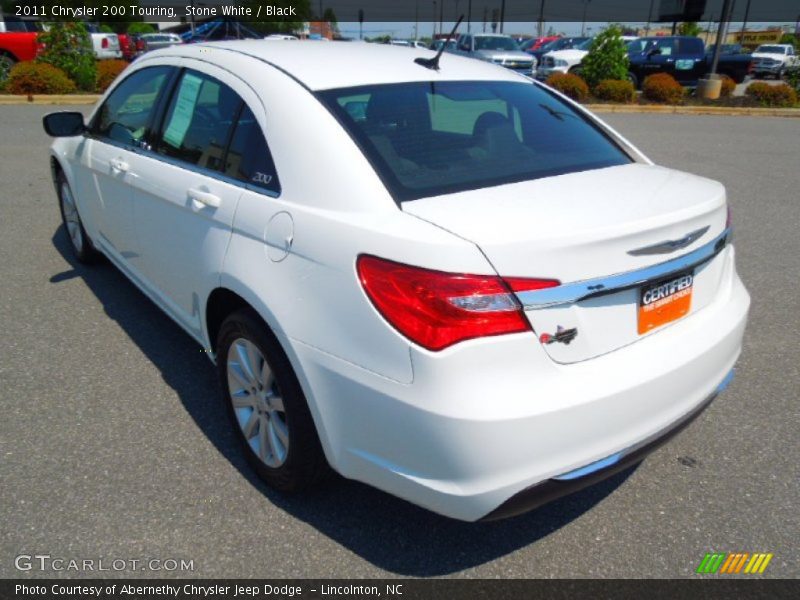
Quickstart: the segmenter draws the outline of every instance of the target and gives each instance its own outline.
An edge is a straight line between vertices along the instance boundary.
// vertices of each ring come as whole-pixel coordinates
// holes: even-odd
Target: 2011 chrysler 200
[[[445,53],[436,65],[431,51],[368,45],[243,41],[173,47],[148,54],[128,68],[85,121],[79,113],[55,113],[45,118],[45,129],[56,138],[49,157],[66,230],[78,261],[104,255],[205,348],[216,361],[226,404],[245,452],[264,479],[279,490],[297,490],[318,480],[327,467],[438,512],[464,521],[513,515],[633,464],[695,416],[728,380],[740,350],[750,298],[736,273],[724,187],[717,182],[657,166],[609,126],[551,89],[497,66]]]

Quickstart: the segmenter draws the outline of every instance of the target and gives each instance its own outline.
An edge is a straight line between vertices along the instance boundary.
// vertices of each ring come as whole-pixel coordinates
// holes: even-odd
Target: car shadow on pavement
[[[106,314],[118,324],[161,373],[164,380],[175,392],[190,416],[215,447],[269,502],[304,522],[377,567],[404,576],[443,576],[481,565],[529,545],[570,523],[600,502],[624,482],[637,467],[632,467],[592,487],[556,501],[522,516],[490,523],[466,523],[443,517],[361,483],[334,476],[322,487],[296,495],[283,495],[266,486],[248,466],[238,447],[220,399],[215,370],[200,347],[119,271],[106,260],[93,267],[84,267],[73,258],[64,228],[60,227],[52,238],[53,245],[73,268],[50,278],[52,284],[80,276],[102,304]]]

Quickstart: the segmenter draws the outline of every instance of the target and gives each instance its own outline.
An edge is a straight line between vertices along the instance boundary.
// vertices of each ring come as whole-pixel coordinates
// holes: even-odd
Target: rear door
[[[707,70],[707,64],[702,40],[698,38],[683,37],[677,40],[677,53],[675,57],[675,76],[678,81],[686,85],[694,85],[700,77],[704,75]]]
[[[177,320],[197,335],[202,333],[202,307],[199,302],[218,284],[221,266],[230,236],[233,219],[244,186],[235,178],[227,175],[226,163],[237,160],[229,150],[238,119],[245,109],[244,95],[252,104],[258,101],[250,88],[227,72],[212,66],[198,65],[183,70],[166,107],[156,143],[145,158],[147,175],[136,182],[133,199],[133,221],[141,251],[141,271],[147,283]]]

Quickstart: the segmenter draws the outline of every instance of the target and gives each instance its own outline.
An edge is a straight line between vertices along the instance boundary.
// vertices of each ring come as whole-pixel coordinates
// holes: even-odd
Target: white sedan
[[[223,396],[243,450],[258,473],[279,490],[298,490],[318,481],[329,468],[446,515],[467,521],[511,516],[628,467],[684,426],[727,384],[740,351],[750,299],[735,270],[725,189],[717,182],[655,165],[629,142],[590,113],[548,88],[498,66],[445,53],[436,64],[433,52],[383,46],[236,41],[171,47],[144,55],[108,90],[85,123],[80,113],[54,113],[45,118],[45,129],[56,138],[49,159],[66,230],[77,259],[88,263],[103,254],[199,343],[217,365]]]

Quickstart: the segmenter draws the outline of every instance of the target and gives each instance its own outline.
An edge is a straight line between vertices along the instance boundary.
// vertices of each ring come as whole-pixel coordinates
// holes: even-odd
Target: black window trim
[[[371,85],[360,85],[344,88],[335,88],[312,92],[317,99],[329,112],[359,149],[399,208],[406,202],[461,192],[467,192],[510,184],[566,174],[606,168],[610,165],[588,166],[580,171],[554,169],[534,178],[524,174],[501,177],[483,182],[477,186],[465,186],[461,183],[436,188],[432,194],[429,190],[420,191],[410,190],[401,184],[379,152],[354,131],[346,120],[349,116],[344,109],[333,98],[332,93],[351,90],[355,92],[360,89],[375,87]],[[582,111],[567,104],[553,91],[542,85],[530,82],[558,102],[568,107],[579,118],[591,127],[634,163],[638,162],[637,158],[606,130]],[[410,82],[381,84],[381,87],[387,87],[405,85]],[[453,80],[446,83],[477,83],[469,80]],[[483,83],[505,83],[508,81],[492,80]],[[524,85],[528,82],[518,82]]]

